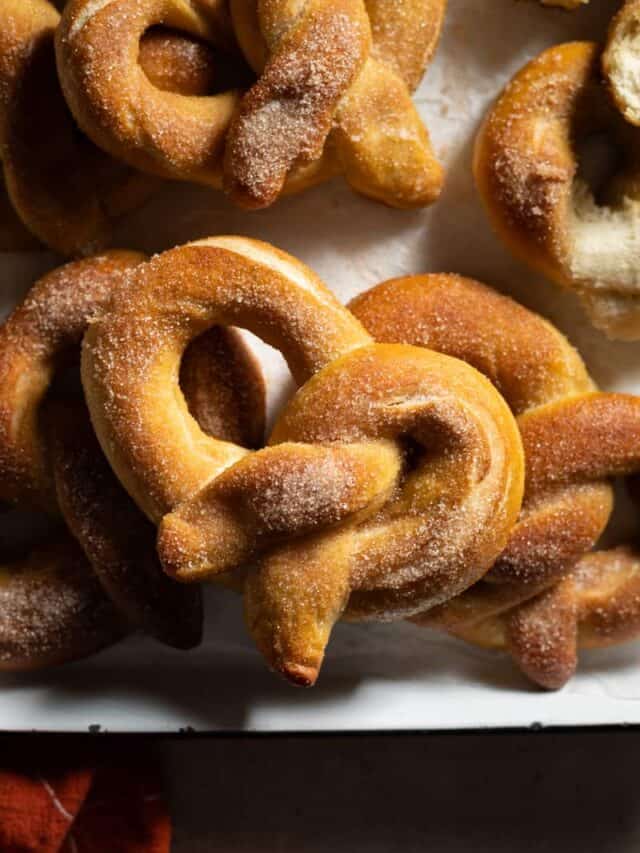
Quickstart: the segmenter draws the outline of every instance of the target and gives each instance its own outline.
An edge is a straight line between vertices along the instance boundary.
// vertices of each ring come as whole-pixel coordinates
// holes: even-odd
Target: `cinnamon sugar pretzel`
[[[523,68],[507,86],[487,116],[476,142],[474,168],[477,185],[495,231],[518,257],[556,283],[576,291],[594,324],[615,338],[632,339],[640,338],[640,285],[637,226],[639,202],[640,161],[638,157],[638,133],[610,103],[600,76],[600,48],[594,43],[578,42],[551,47]],[[578,143],[604,131],[618,154],[617,172],[603,180],[602,186],[592,188],[579,169]]]
[[[113,224],[119,217],[143,203],[157,187],[157,181],[111,159],[78,132],[60,89],[55,63],[54,35],[60,19],[59,14],[47,0],[3,0],[0,10],[0,154],[8,193],[18,215],[30,232],[51,248],[64,255],[77,255],[99,248],[108,242]],[[217,75],[214,59],[206,47],[197,42],[170,32],[150,32],[140,43],[140,64],[155,86],[196,95],[208,92]],[[32,248],[12,218],[6,217],[12,228],[3,242],[6,249]]]
[[[392,619],[410,615],[460,592],[480,577],[502,549],[519,509],[522,485],[521,448],[517,430],[507,407],[488,381],[464,363],[414,347],[374,345],[369,335],[306,266],[268,245],[242,238],[220,236],[172,250],[132,272],[128,288],[117,293],[109,311],[88,329],[83,345],[82,378],[94,426],[108,460],[131,495],[153,521],[161,521],[157,548],[166,570],[183,581],[222,578],[244,586],[247,624],[270,665],[295,683],[309,685],[315,682],[332,627],[341,615],[359,619]],[[201,433],[177,389],[177,370],[182,352],[192,338],[216,322],[244,326],[283,352],[300,390],[281,415],[264,450],[253,453],[235,443],[215,441]]]
[[[342,171],[358,191],[394,206],[409,207],[431,203],[440,191],[443,173],[432,152],[427,133],[411,101],[410,90],[418,84],[438,37],[446,0],[403,0],[400,7],[385,0],[372,0],[366,9],[363,0],[310,0],[294,10],[274,1],[234,2],[234,23],[246,57],[262,77],[244,98],[233,89],[205,98],[169,96],[148,83],[138,64],[138,43],[146,28],[157,23],[173,26],[218,44],[227,38],[222,4],[210,1],[187,5],[183,0],[72,0],[66,6],[57,38],[58,69],[65,95],[80,126],[102,148],[131,165],[153,174],[221,187],[221,154],[226,143],[225,184],[235,201],[250,208],[271,204],[282,191],[295,192]]]
[[[640,461],[640,397],[598,392],[576,351],[550,323],[481,284],[455,276],[427,275],[389,281],[356,298],[350,308],[377,340],[424,346],[467,361],[487,376],[501,392],[517,418],[525,451],[525,497],[522,512],[505,548],[488,575],[461,596],[423,614],[415,621],[428,626],[438,626],[473,642],[509,649],[517,663],[535,682],[547,687],[559,687],[574,673],[576,642],[589,647],[619,641],[640,632],[639,584],[635,577],[638,558],[621,551],[584,556],[595,544],[609,518],[613,502],[609,477],[637,472]],[[568,651],[567,638],[573,636],[573,653]],[[573,607],[573,621],[566,613]]]
[[[70,555],[69,582],[78,595],[91,594],[100,613],[113,613],[96,593],[98,580],[122,616],[114,620],[118,635],[122,635],[124,620],[129,627],[141,628],[169,645],[185,649],[199,643],[203,610],[199,590],[178,585],[164,575],[155,556],[155,528],[146,521],[114,477],[93,435],[83,403],[60,394],[45,402],[52,380],[77,349],[89,319],[105,308],[127,271],[139,266],[144,257],[132,252],[112,252],[57,269],[39,281],[0,329],[0,493],[3,500],[22,505],[34,504],[54,513],[59,510],[92,567],[81,559],[67,532],[53,551],[54,562],[47,568],[45,550],[32,569],[30,556],[16,577],[8,576],[26,596],[29,592],[29,577],[50,579],[52,596],[66,596],[64,555]],[[193,344],[185,360],[182,383],[195,417],[205,428],[224,438],[260,442],[264,414],[264,391],[253,361],[235,331],[214,329]],[[62,655],[75,657],[75,639]],[[25,661],[9,654],[9,664],[23,666]],[[10,612],[4,617],[9,625],[16,625]],[[56,626],[54,613],[44,624]]]

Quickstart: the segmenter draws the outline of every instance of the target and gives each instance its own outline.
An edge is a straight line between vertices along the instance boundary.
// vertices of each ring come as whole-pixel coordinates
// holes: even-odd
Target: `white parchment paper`
[[[506,658],[406,624],[337,627],[319,684],[311,691],[296,691],[269,674],[244,631],[240,603],[225,593],[209,590],[206,640],[201,649],[185,655],[162,648],[139,636],[87,661],[35,676],[0,676],[0,730],[86,730],[93,725],[109,731],[250,730],[438,729],[546,725],[640,723],[640,643],[582,655],[579,675],[561,692],[547,695],[531,689]],[[391,276],[428,271],[460,272],[488,282],[550,318],[565,331],[584,356],[594,377],[606,389],[640,392],[640,344],[614,344],[589,327],[576,300],[539,279],[505,253],[489,229],[473,187],[470,165],[472,139],[483,112],[514,71],[548,45],[568,40],[602,37],[617,0],[596,0],[577,13],[541,9],[535,0],[449,0],[449,14],[437,57],[417,94],[417,101],[449,175],[442,199],[430,210],[415,212],[392,211],[353,195],[341,180],[279,203],[271,210],[250,214],[233,209],[220,195],[198,187],[169,186],[150,206],[121,225],[118,245],[154,252],[203,236],[228,233],[249,235],[273,242],[311,265],[343,300]],[[38,274],[57,262],[48,254],[0,257],[0,308],[7,312]],[[272,403],[285,395],[288,375],[279,356],[261,346]]]

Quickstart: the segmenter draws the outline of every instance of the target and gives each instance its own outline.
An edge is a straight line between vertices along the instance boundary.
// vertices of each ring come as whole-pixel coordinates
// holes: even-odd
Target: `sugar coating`
[[[557,282],[578,292],[593,322],[613,337],[636,338],[640,313],[639,284],[636,260],[639,248],[637,223],[639,214],[632,166],[609,179],[607,187],[596,196],[580,171],[575,140],[603,130],[633,164],[636,156],[634,138],[624,120],[609,104],[599,76],[599,46],[587,42],[562,45],[547,50],[518,73],[504,91],[486,119],[476,144],[475,177],[495,228],[516,254]]]
[[[123,634],[123,626],[79,549],[70,539],[35,550],[23,563],[5,564],[0,570],[0,669],[29,668],[63,662],[90,654],[115,641]]]
[[[569,678],[569,647],[579,632],[587,645],[587,626],[596,613],[594,596],[598,598],[601,624],[611,619],[610,637],[638,631],[635,588],[626,585],[614,571],[615,558],[604,552],[599,559],[615,593],[607,597],[602,579],[582,571],[584,592],[567,592],[571,616],[561,620],[557,596],[536,597],[561,585],[584,555],[592,549],[607,523],[613,505],[609,477],[628,474],[640,468],[640,407],[636,396],[598,393],[578,354],[564,337],[545,320],[477,282],[454,275],[423,275],[388,281],[357,297],[350,308],[377,340],[400,341],[433,349],[466,360],[490,378],[518,418],[526,461],[526,488],[523,509],[506,547],[486,577],[462,595],[422,614],[417,622],[442,627],[473,642],[492,647],[509,648],[520,664],[533,678]],[[536,606],[522,611],[528,615],[515,639],[521,606],[536,598]],[[605,640],[605,628],[592,642],[597,645]]]

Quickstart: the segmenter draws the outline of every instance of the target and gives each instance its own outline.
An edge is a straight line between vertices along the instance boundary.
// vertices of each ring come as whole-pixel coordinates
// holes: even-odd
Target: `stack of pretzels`
[[[241,207],[258,208],[340,173],[358,193],[396,208],[424,206],[438,198],[443,174],[411,97],[438,43],[446,0],[122,0],[3,0],[0,4],[0,247],[18,251],[44,244],[71,260],[39,279],[0,327],[0,501],[4,518],[0,570],[0,669],[20,671],[78,660],[139,631],[183,651],[200,644],[203,620],[202,583],[213,584],[242,597],[248,630],[268,665],[295,685],[314,685],[337,621],[409,621],[484,647],[506,651],[529,680],[549,690],[563,686],[576,670],[579,649],[617,644],[640,636],[640,553],[631,542],[598,549],[614,507],[613,478],[627,478],[636,499],[640,493],[640,396],[599,391],[576,350],[554,325],[482,283],[450,274],[416,275],[382,282],[344,306],[309,267],[267,243],[239,236],[214,236],[149,257],[108,247],[115,221],[150,197],[163,180],[189,181],[223,189]],[[640,0],[628,0],[612,23],[605,49],[587,42],[552,47],[519,72],[490,110],[477,139],[473,172],[497,234],[525,261],[579,294],[595,322],[616,337],[640,338],[639,168],[634,148],[640,122],[640,84],[633,59],[640,30]],[[597,199],[578,171],[577,136],[611,126],[628,160]],[[266,435],[266,386],[251,339],[244,329],[283,353],[297,388]],[[542,0],[543,5],[576,9],[583,0]]]
[[[640,472],[640,397],[598,392],[577,353],[552,325],[480,283],[453,276],[427,275],[388,281],[364,293],[347,309],[309,268],[270,245],[240,237],[215,237],[174,249],[151,259],[118,250],[68,264],[40,279],[0,329],[0,488],[6,506],[37,510],[51,518],[46,532],[3,565],[0,589],[0,666],[17,670],[77,659],[139,629],[179,649],[198,644],[202,618],[200,583],[213,582],[243,595],[248,629],[269,665],[297,685],[315,684],[333,626],[339,620],[412,620],[479,644],[508,649],[524,673],[540,685],[558,688],[574,673],[578,647],[616,643],[640,634],[640,560],[629,547],[593,552],[614,505],[611,478]],[[247,329],[281,351],[299,388],[264,441],[265,389],[259,366],[236,326]]]

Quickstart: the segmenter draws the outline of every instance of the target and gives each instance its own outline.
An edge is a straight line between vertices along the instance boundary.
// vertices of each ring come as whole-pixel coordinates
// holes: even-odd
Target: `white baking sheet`
[[[268,673],[244,632],[239,601],[221,591],[209,590],[206,641],[199,650],[187,654],[168,651],[139,636],[85,662],[31,676],[0,676],[0,730],[133,731],[263,731],[386,730],[640,723],[640,644],[583,654],[578,676],[562,691],[548,695],[532,689],[505,658],[405,624],[376,626],[338,626],[318,686],[310,691],[295,690]],[[473,188],[470,172],[471,142],[480,117],[505,80],[528,58],[550,44],[572,39],[601,37],[617,0],[593,0],[590,7],[573,14],[540,9],[535,0],[451,0],[446,29],[436,60],[416,97],[440,155],[448,167],[448,183],[441,201],[427,212],[390,211],[353,195],[340,180],[279,204],[275,209],[250,215],[233,209],[217,193],[175,185],[120,229],[119,245],[154,252],[197,237],[225,233],[247,234],[273,242],[304,260],[344,299],[388,277],[423,271],[452,271],[474,276],[510,293],[555,321],[582,351],[593,374],[604,388],[640,392],[640,345],[613,344],[588,327],[575,300],[544,283],[506,255],[489,230]],[[0,293],[6,310],[38,274],[56,261],[48,255],[0,258]],[[274,399],[280,396],[287,375],[281,361],[266,352],[266,363]]]

